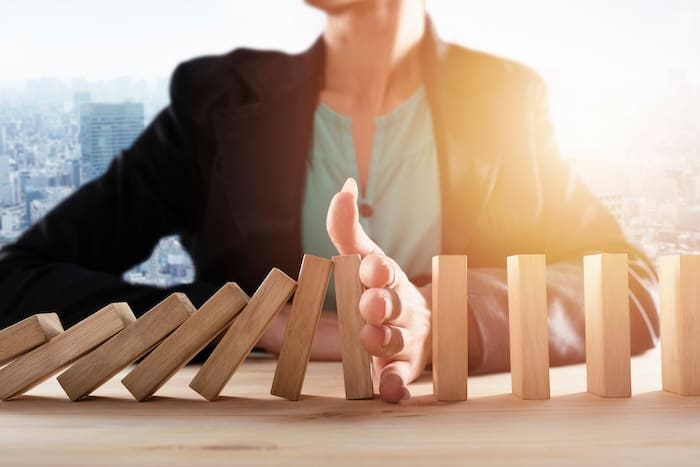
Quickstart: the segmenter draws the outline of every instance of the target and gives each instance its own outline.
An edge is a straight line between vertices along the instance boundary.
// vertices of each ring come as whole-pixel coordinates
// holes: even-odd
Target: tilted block
[[[299,399],[310,354],[314,336],[320,318],[333,264],[330,260],[310,255],[304,255],[299,275],[292,305],[286,326],[284,337],[279,354],[271,390],[271,394],[295,401]]]
[[[700,396],[700,255],[674,255],[660,258],[659,269],[660,293],[660,321],[662,368],[662,385],[664,390],[685,396]]]
[[[149,398],[179,370],[184,366],[210,343],[219,333],[225,329],[248,302],[248,296],[234,283],[227,283],[220,289],[204,304],[184,322],[122,379],[122,383],[138,401],[143,401]]]
[[[63,332],[63,328],[57,313],[44,313],[31,316],[19,322],[0,331],[0,366],[23,354],[47,342],[52,338]]]
[[[626,254],[599,254],[584,256],[585,341],[586,349],[587,386],[589,392],[605,397],[631,397],[631,373],[630,366],[631,352],[628,277],[628,258]]]
[[[460,255],[441,255],[432,258],[432,358],[433,392],[439,401],[461,401],[467,399],[468,345],[468,304],[467,257]]]
[[[5,400],[15,397],[31,389],[116,334],[136,319],[126,303],[115,303],[106,306],[99,311],[81,321],[63,333],[58,335],[45,344],[18,358],[0,370],[0,399]]]
[[[513,394],[523,399],[550,399],[548,328],[547,318],[546,263],[544,255],[520,255],[507,257],[508,296],[511,376]]]
[[[176,293],[166,298],[122,331],[102,345],[79,360],[58,377],[58,381],[71,400],[75,401],[84,398],[115,375],[146,353],[166,337],[189,317],[196,310],[184,294]]]
[[[273,268],[261,285],[251,298],[248,304],[236,319],[190,383],[190,387],[209,401],[215,400],[219,395],[235,371],[262,336],[269,323],[290,298],[296,287],[296,282],[278,269]]]
[[[334,279],[339,329],[341,341],[341,352],[346,398],[349,400],[372,399],[374,395],[372,379],[371,360],[370,356],[361,345],[359,338],[360,332],[365,322],[359,311],[359,302],[363,292],[363,286],[359,277],[360,255],[355,255],[333,256],[334,270]]]

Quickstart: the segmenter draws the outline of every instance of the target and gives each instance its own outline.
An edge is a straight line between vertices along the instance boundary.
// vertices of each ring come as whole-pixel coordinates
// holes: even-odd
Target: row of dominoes
[[[305,255],[297,282],[274,268],[250,299],[235,283],[227,283],[197,311],[183,294],[172,294],[137,320],[126,303],[112,303],[64,332],[56,314],[37,314],[0,332],[0,364],[11,362],[0,369],[0,398],[5,400],[19,396],[71,364],[57,379],[71,400],[80,400],[145,355],[121,382],[139,402],[150,398],[163,384],[219,335],[221,339],[189,385],[207,400],[215,400],[275,316],[294,293],[292,305],[270,393],[292,400],[299,399],[313,339],[332,270],[335,278],[346,399],[365,399],[374,397],[370,358],[359,344],[359,332],[364,323],[358,309],[363,288],[359,278],[359,255],[339,256],[331,260]],[[588,391],[607,397],[630,397],[630,343],[627,258],[626,254],[603,254],[584,257],[584,286]],[[507,259],[512,393],[526,399],[549,399],[549,370],[545,257],[541,255],[518,255]],[[665,390],[685,395],[700,395],[700,345],[695,337],[700,335],[700,256],[670,256],[662,258],[659,269],[661,298],[662,383]],[[468,303],[467,256],[438,256],[433,259],[433,389],[438,400],[465,400],[467,396]]]
[[[55,313],[34,315],[0,332],[0,364],[9,363],[0,370],[0,399],[5,400],[19,396],[66,367],[57,380],[72,401],[83,399],[119,372],[144,357],[121,381],[139,402],[148,399],[179,370],[208,345],[220,337],[212,352],[190,383],[190,387],[209,400],[215,400],[240,364],[258,341],[274,317],[294,294],[293,302],[272,390],[274,394],[294,400],[298,399],[310,354],[311,345],[334,264],[340,326],[344,344],[343,359],[349,398],[373,397],[369,355],[360,348],[358,337],[363,324],[357,309],[362,288],[359,279],[359,256],[340,256],[330,260],[305,254],[297,283],[277,268],[271,271],[251,298],[234,283],[227,283],[196,311],[184,293],[173,293],[137,320],[126,303],[112,303],[65,331]],[[353,375],[363,375],[364,386],[360,395],[352,389],[357,383]]]

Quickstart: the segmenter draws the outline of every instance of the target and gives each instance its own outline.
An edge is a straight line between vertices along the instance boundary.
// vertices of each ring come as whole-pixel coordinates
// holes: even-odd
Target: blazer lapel
[[[494,188],[503,153],[502,135],[498,134],[496,123],[492,117],[493,112],[489,105],[483,105],[484,100],[489,98],[488,91],[471,79],[476,72],[472,72],[468,53],[458,51],[438,38],[432,24],[428,18],[425,38],[422,47],[422,64],[423,76],[431,109],[440,174],[442,210],[442,238],[441,253],[446,254],[466,254],[469,250],[484,210]]]
[[[282,55],[262,62],[268,66],[261,67],[254,61],[243,61],[235,70],[250,92],[250,98],[245,102],[217,112],[213,117],[216,142],[215,168],[213,176],[221,186],[226,198],[238,238],[246,253],[252,279],[261,280],[271,267],[278,267],[295,278],[301,261],[300,217],[306,166],[313,129],[313,117],[318,101],[320,59],[324,53],[322,43],[318,42],[308,51],[298,56]]]

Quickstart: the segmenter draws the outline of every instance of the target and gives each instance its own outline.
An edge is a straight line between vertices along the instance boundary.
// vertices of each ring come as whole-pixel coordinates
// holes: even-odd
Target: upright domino
[[[584,257],[585,339],[586,349],[587,387],[589,392],[605,397],[631,397],[630,359],[631,355],[629,305],[628,290],[628,258],[626,254],[598,254]]]
[[[23,354],[45,343],[62,332],[63,328],[57,314],[53,313],[44,313],[31,316],[19,322],[0,331],[0,365],[4,364],[18,356]]]
[[[371,368],[371,359],[369,355],[362,347],[359,340],[360,331],[365,323],[359,311],[359,302],[363,291],[363,287],[359,277],[360,255],[355,255],[333,256],[334,270],[334,279],[339,329],[341,340],[341,352],[346,398],[348,400],[373,399],[374,395]]]
[[[546,281],[546,263],[544,255],[521,255],[507,257],[510,351],[510,363],[513,394],[523,399],[550,399],[549,362]]]
[[[227,283],[220,289],[197,311],[181,325],[122,379],[122,383],[138,401],[143,401],[149,398],[179,370],[185,365],[210,343],[234,318],[244,307],[248,301],[247,295],[234,283]]]
[[[662,372],[662,385],[664,390],[686,396],[700,396],[700,255],[675,255],[660,257],[659,270],[660,292],[660,309]]]
[[[283,342],[280,350],[270,394],[295,401],[299,399],[312,345],[314,335],[320,318],[333,264],[330,260],[310,255],[304,255],[299,275],[298,282],[286,327]]]
[[[134,321],[135,317],[126,303],[115,303],[109,305],[78,323],[63,333],[58,335],[45,344],[15,360],[0,370],[0,399],[5,400],[18,396],[39,384],[60,370],[122,330],[125,326]]]
[[[468,345],[468,304],[467,257],[459,255],[444,255],[433,257],[432,262],[432,368],[434,394],[439,401],[461,401],[467,399]]]
[[[184,294],[176,293],[166,298],[121,332],[96,349],[79,360],[58,377],[58,381],[71,400],[76,401],[84,398],[120,371],[135,361],[150,350],[188,318],[195,310],[188,298]]]
[[[190,383],[190,387],[209,401],[215,400],[218,396],[235,371],[259,340],[272,319],[281,309],[295,290],[296,282],[278,269],[273,268],[239,316],[237,317],[209,357]]]

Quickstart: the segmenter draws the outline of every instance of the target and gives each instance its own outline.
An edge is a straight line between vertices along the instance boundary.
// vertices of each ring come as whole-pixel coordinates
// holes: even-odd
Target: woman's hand
[[[375,369],[380,378],[379,388],[381,397],[388,402],[397,402],[411,397],[406,386],[420,376],[431,357],[431,286],[418,288],[410,282],[405,274],[394,260],[386,256],[383,252],[366,234],[359,223],[359,215],[357,205],[357,184],[350,178],[331,201],[327,218],[327,229],[331,240],[341,255],[360,254],[362,258],[360,269],[360,279],[366,288],[359,303],[360,311],[367,323],[360,332],[360,343],[373,357]]]

